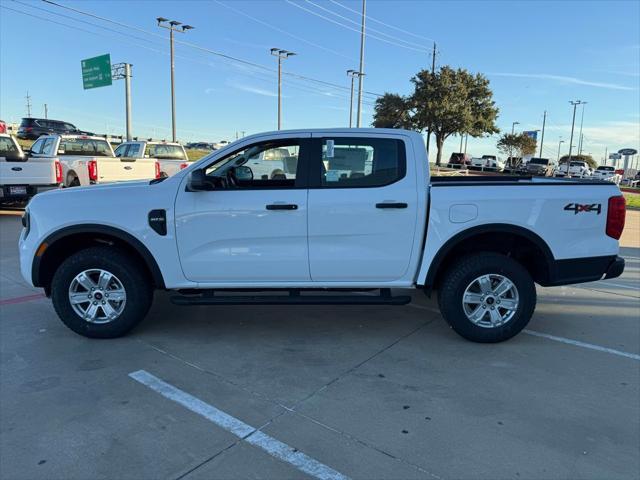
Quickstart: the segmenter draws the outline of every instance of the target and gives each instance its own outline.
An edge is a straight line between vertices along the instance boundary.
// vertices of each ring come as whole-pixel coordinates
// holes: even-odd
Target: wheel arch
[[[424,283],[425,288],[429,291],[437,286],[443,271],[457,258],[461,255],[486,251],[506,254],[519,261],[529,272],[537,283],[543,285],[548,284],[555,271],[555,260],[552,252],[545,240],[534,232],[524,227],[511,224],[494,223],[476,226],[458,233],[445,242],[438,251],[431,262]],[[541,256],[542,262],[538,261]]]
[[[51,283],[56,270],[69,255],[81,249],[96,245],[107,245],[122,249],[137,259],[146,270],[155,288],[164,289],[165,285],[161,271],[154,257],[145,245],[133,235],[118,228],[100,224],[82,224],[63,228],[49,235],[40,243],[36,252],[42,251],[41,255],[36,254],[32,266],[32,281],[34,286],[44,288],[47,295],[50,293]]]

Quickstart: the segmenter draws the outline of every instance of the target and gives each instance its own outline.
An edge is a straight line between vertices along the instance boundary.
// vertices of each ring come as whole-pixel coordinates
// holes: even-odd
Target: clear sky
[[[48,104],[50,118],[67,120],[86,130],[121,134],[124,130],[124,81],[115,81],[113,86],[83,91],[80,60],[109,52],[113,63],[126,61],[133,64],[132,94],[134,135],[169,138],[171,125],[169,80],[168,31],[157,27],[155,17],[161,16],[193,25],[195,29],[175,38],[202,48],[176,44],[176,88],[178,139],[216,141],[235,138],[235,132],[255,133],[276,128],[276,59],[268,53],[272,46],[298,53],[283,63],[286,72],[340,85],[342,89],[285,74],[283,89],[283,128],[347,126],[349,113],[349,81],[345,70],[358,68],[360,0],[80,1],[54,0],[59,4],[125,24],[128,28],[39,1],[0,0],[0,119],[16,122],[26,114],[25,93],[31,94],[33,116],[43,116],[43,104]],[[561,151],[567,152],[572,110],[568,102],[577,98],[587,102],[584,118],[584,150],[600,161],[605,151],[640,146],[640,1],[396,1],[368,0],[367,9],[369,30],[365,47],[365,90],[374,94],[389,92],[408,94],[411,90],[410,76],[431,65],[430,52],[434,39],[438,44],[437,65],[460,67],[489,76],[500,113],[498,124],[502,131],[510,131],[514,121],[520,122],[516,130],[541,129],[543,110],[548,112],[543,156],[556,157],[560,135],[566,140]],[[476,156],[495,152],[495,138],[469,139],[468,152]],[[363,106],[363,127],[371,124],[374,96],[368,93]],[[215,56],[207,50],[230,55],[261,66],[265,69]],[[459,137],[445,143],[445,155],[459,149]]]

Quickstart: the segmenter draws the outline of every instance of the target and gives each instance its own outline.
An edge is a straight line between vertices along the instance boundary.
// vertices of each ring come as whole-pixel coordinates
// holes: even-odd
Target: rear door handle
[[[298,209],[298,205],[294,204],[268,204],[270,205],[266,205],[266,209],[269,210],[296,210]]]
[[[376,204],[376,208],[385,209],[403,209],[408,207],[408,203],[394,202],[384,202],[382,203],[378,203]]]

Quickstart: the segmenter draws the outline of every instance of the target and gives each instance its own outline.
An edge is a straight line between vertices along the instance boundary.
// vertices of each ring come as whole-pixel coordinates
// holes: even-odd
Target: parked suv
[[[17,137],[21,139],[34,140],[43,135],[56,134],[69,134],[92,135],[92,133],[79,130],[76,126],[67,122],[56,120],[32,118],[22,118],[20,126],[17,133]]]

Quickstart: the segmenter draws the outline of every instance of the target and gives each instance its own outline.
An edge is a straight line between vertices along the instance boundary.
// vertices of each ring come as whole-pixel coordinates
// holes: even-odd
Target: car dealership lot
[[[640,214],[631,211],[622,244],[628,267],[621,278],[572,287],[539,288],[538,309],[526,332],[503,344],[483,345],[466,342],[450,330],[438,314],[436,303],[418,292],[413,304],[402,307],[271,306],[177,307],[170,304],[166,293],[157,293],[150,315],[131,335],[118,340],[95,341],[73,334],[58,320],[49,301],[27,286],[19,275],[16,243],[20,228],[18,216],[0,216],[0,478],[340,478],[636,478],[640,469]]]

